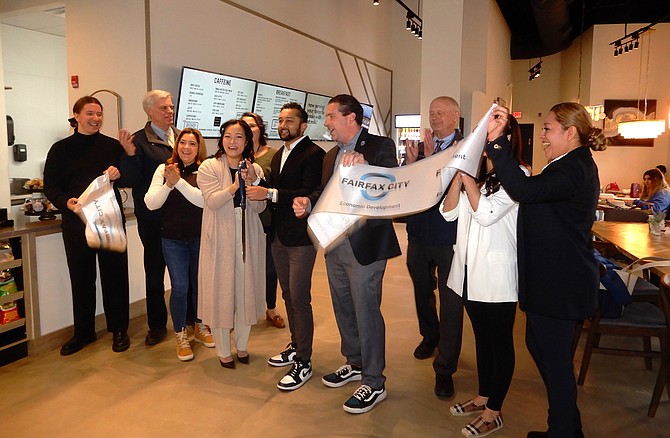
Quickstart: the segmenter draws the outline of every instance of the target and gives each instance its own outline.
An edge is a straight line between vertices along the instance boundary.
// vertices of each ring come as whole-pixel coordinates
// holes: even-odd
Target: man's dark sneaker
[[[329,387],[334,388],[340,387],[352,381],[359,381],[362,379],[361,374],[361,368],[347,364],[345,364],[339,368],[334,372],[326,375],[322,377],[323,384]]]
[[[384,387],[378,389],[374,389],[367,385],[361,385],[348,400],[344,403],[343,408],[347,413],[358,414],[368,412],[378,403],[386,398],[387,393]]]
[[[454,387],[453,380],[451,375],[443,374],[436,374],[435,386],[434,391],[437,397],[442,398],[449,398],[453,397],[454,393]]]
[[[296,355],[296,351],[292,343],[289,343],[284,351],[279,354],[268,359],[268,364],[272,366],[279,367],[287,366],[293,364]]]
[[[149,330],[145,338],[145,345],[150,346],[156,345],[161,342],[167,336],[167,331],[166,327],[161,329],[149,329]]]
[[[423,360],[432,357],[434,353],[436,346],[433,344],[422,341],[416,348],[413,353],[415,358]]]

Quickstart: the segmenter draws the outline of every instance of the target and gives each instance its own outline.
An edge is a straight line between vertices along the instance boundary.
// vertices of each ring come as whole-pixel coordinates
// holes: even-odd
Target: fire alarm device
[[[72,75],[71,78],[71,82],[72,88],[79,88],[79,80],[78,75]]]

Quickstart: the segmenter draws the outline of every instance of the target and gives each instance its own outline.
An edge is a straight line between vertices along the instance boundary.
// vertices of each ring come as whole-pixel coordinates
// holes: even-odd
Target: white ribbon
[[[111,251],[124,252],[127,246],[127,240],[123,224],[123,216],[114,192],[112,183],[106,173],[94,179],[78,199],[81,208],[77,213],[86,226],[85,231],[88,247],[97,248]]]
[[[453,147],[406,166],[394,168],[388,168],[366,165],[359,165],[346,167],[338,166],[325,188],[308,219],[308,223],[313,236],[322,248],[327,248],[354,230],[357,223],[364,217],[385,218],[397,217],[424,211],[439,202],[457,171],[461,171],[476,177],[486,140],[488,121],[491,113],[497,105],[493,104],[479,122],[473,133]]]

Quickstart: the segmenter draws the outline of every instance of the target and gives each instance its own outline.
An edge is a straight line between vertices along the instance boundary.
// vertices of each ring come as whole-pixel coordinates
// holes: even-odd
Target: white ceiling
[[[65,7],[57,7],[38,11],[32,11],[28,13],[23,13],[11,14],[0,16],[0,22],[7,25],[36,31],[58,36],[65,37]]]

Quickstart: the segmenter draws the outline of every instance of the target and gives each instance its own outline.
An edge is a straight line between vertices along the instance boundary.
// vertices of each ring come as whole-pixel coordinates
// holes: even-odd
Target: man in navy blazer
[[[384,369],[385,365],[385,327],[380,308],[381,304],[382,281],[388,259],[400,255],[400,248],[390,219],[369,219],[326,253],[326,267],[335,315],[341,337],[341,351],[347,363],[334,372],[323,376],[322,381],[327,387],[340,387],[350,382],[362,380],[362,384],[343,405],[344,411],[355,414],[367,412],[386,397]],[[295,198],[293,206],[296,216],[302,217],[309,213],[338,165],[349,166],[360,164],[367,164],[385,167],[397,167],[396,148],[391,139],[370,134],[362,128],[363,110],[359,102],[351,95],[338,95],[331,99],[327,107],[325,125],[338,146],[330,150],[324,158],[322,182],[319,188],[309,196]]]
[[[326,152],[303,134],[307,128],[308,114],[299,103],[291,102],[282,107],[278,120],[278,132],[284,144],[274,156],[271,163],[271,174],[265,176],[270,188],[251,186],[246,191],[251,200],[267,200],[272,214],[272,227],[274,234],[271,246],[272,254],[286,307],[292,339],[284,351],[268,359],[270,365],[278,367],[292,365],[291,369],[277,384],[278,388],[285,391],[299,389],[312,375],[311,359],[314,327],[311,300],[311,277],[316,255],[316,250],[307,233],[307,219],[295,217],[292,207],[294,197],[308,195],[318,187],[321,181],[323,158]]]

